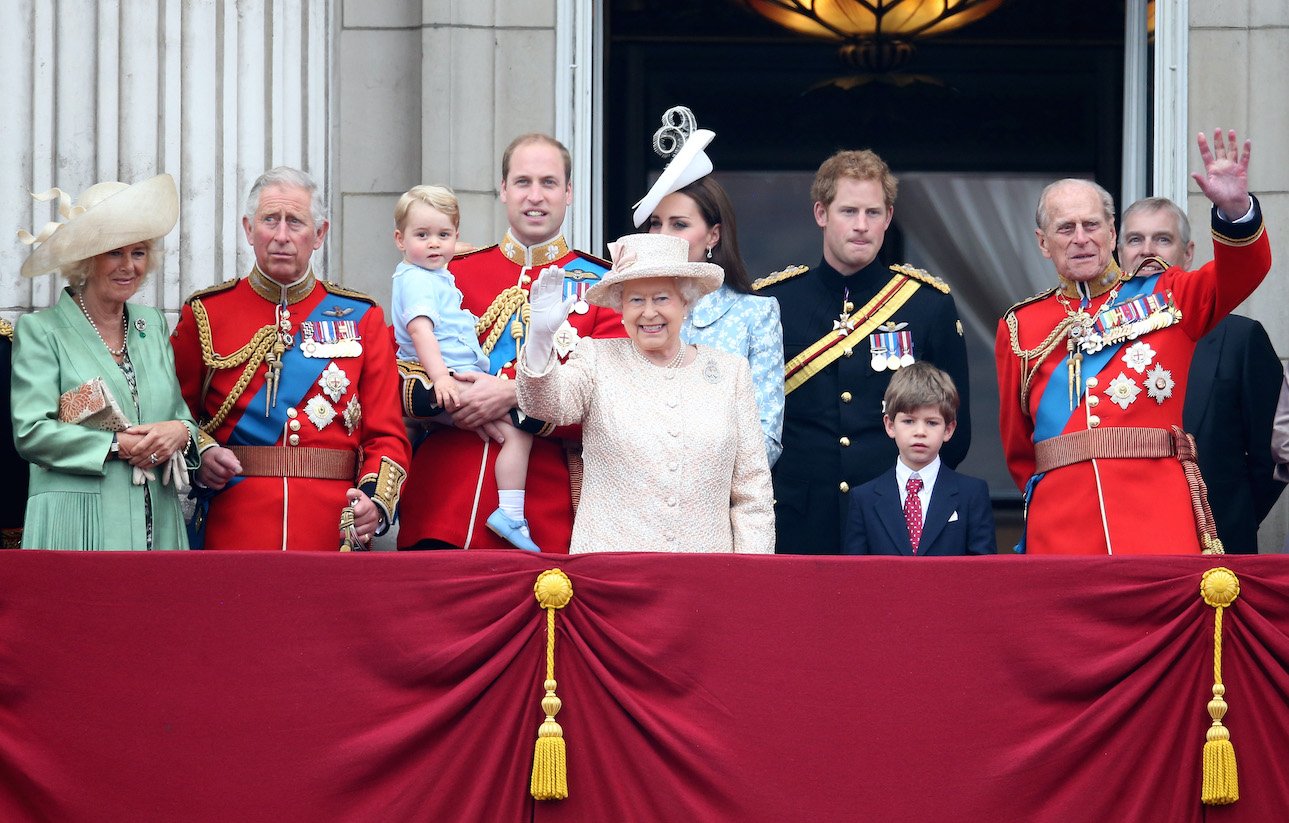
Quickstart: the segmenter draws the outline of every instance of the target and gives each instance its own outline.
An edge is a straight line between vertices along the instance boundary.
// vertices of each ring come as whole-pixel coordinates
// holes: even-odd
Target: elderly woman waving
[[[747,360],[706,346],[682,345],[680,334],[687,310],[701,297],[719,287],[723,275],[718,265],[688,261],[688,244],[679,237],[643,234],[627,236],[611,246],[614,269],[584,295],[587,302],[622,311],[627,339],[581,339],[567,363],[560,365],[553,356],[555,338],[569,334],[564,322],[575,298],[564,295],[562,271],[546,268],[532,287],[529,335],[518,370],[518,405],[526,414],[559,424],[583,424],[584,482],[569,552],[653,551],[773,553],[774,529],[770,476]]]
[[[178,218],[178,195],[172,178],[166,174],[132,185],[109,181],[87,188],[74,207],[57,188],[38,199],[57,197],[66,222],[49,224],[36,238],[22,233],[28,242],[40,244],[21,268],[26,277],[60,270],[70,283],[53,307],[20,318],[15,333],[12,369],[12,412],[16,447],[32,465],[23,539],[23,548],[76,549],[187,549],[187,535],[176,489],[196,465],[196,427],[180,394],[164,315],[155,308],[129,303],[148,273],[159,263],[159,239],[172,229]]]

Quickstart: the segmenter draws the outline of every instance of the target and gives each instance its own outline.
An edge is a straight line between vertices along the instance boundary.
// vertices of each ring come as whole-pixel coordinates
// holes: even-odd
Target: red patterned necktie
[[[907,482],[906,487],[907,492],[904,507],[904,515],[913,551],[915,555],[919,546],[923,525],[921,501],[918,495],[924,485],[923,481],[917,476],[911,476]]]

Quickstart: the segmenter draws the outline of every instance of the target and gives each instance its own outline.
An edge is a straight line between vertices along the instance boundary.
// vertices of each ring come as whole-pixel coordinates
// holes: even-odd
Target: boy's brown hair
[[[951,376],[928,362],[919,361],[898,369],[891,379],[884,396],[884,414],[892,419],[898,414],[911,412],[928,406],[937,408],[946,424],[955,422],[960,397]]]
[[[417,185],[402,195],[396,205],[394,213],[396,226],[401,232],[405,227],[407,216],[413,204],[419,202],[436,210],[450,218],[454,227],[459,230],[460,222],[459,203],[453,191],[447,187],[432,185]]]

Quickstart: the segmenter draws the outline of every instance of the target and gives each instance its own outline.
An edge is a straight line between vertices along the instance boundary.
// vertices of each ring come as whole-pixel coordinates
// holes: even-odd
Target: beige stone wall
[[[1274,267],[1266,282],[1238,311],[1263,323],[1283,361],[1289,354],[1289,319],[1284,310],[1289,301],[1289,113],[1283,77],[1289,74],[1289,0],[1235,0],[1221,3],[1193,0],[1190,4],[1189,95],[1189,123],[1192,134],[1220,127],[1235,129],[1242,140],[1247,134],[1254,142],[1249,184],[1262,203],[1272,244]],[[1289,497],[1288,493],[1264,523],[1260,535],[1261,551],[1281,551],[1289,524]],[[1194,227],[1209,225],[1209,203],[1191,181],[1187,207]],[[1202,230],[1196,237],[1196,260],[1211,260],[1212,239]],[[1201,163],[1196,150],[1193,163]]]
[[[506,223],[497,198],[500,155],[511,138],[526,131],[554,132],[556,0],[342,0],[338,30],[336,82],[338,103],[336,181],[331,193],[337,233],[331,250],[344,269],[344,283],[369,292],[387,305],[390,292],[389,276],[399,257],[392,241],[392,210],[400,193],[418,183],[446,184],[454,189],[462,203],[461,239],[479,246],[498,241]]]

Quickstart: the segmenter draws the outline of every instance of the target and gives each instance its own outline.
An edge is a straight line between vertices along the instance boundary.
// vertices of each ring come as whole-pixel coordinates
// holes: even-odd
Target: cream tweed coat
[[[583,424],[584,479],[569,552],[647,551],[771,553],[775,547],[771,479],[747,360],[701,345],[692,364],[672,369],[651,364],[633,350],[630,339],[583,339],[565,365],[552,360],[540,375],[528,370],[521,357],[517,388],[520,409],[526,414],[558,425]]]

